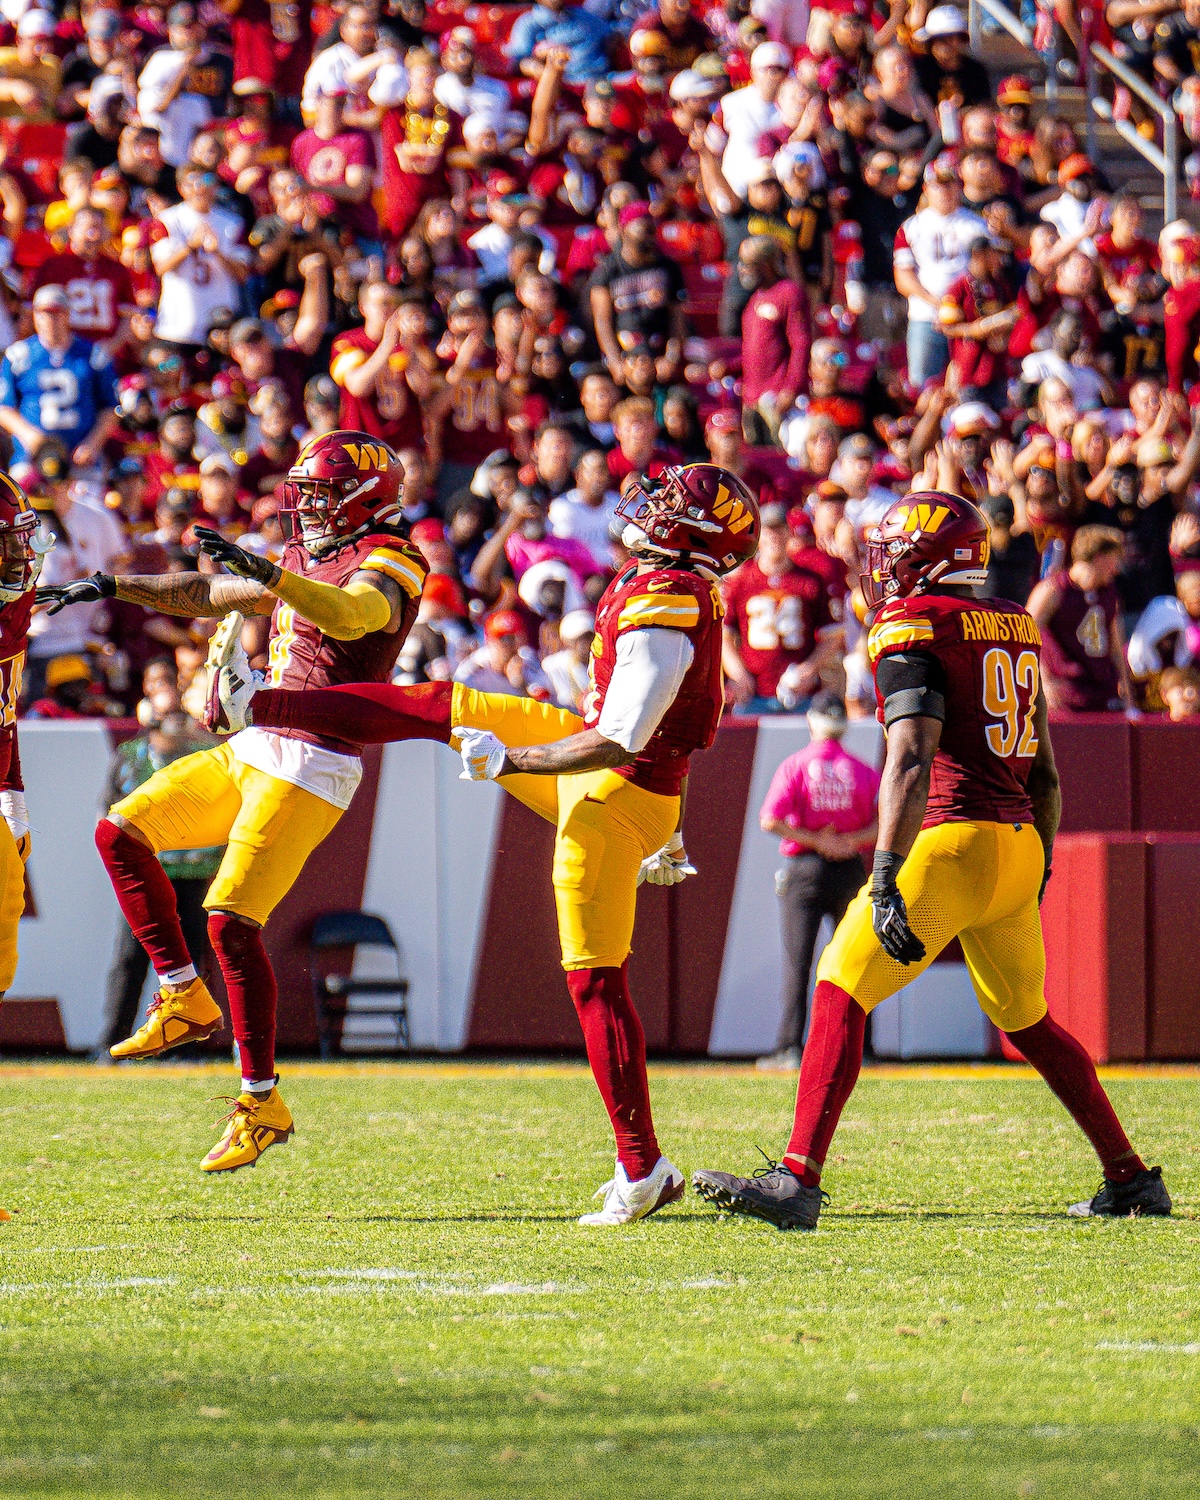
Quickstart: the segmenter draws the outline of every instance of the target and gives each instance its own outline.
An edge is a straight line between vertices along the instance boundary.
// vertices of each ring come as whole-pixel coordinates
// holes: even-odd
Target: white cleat
[[[605,1200],[601,1210],[581,1216],[578,1222],[584,1226],[619,1226],[637,1221],[682,1198],[686,1190],[686,1183],[680,1171],[661,1155],[650,1175],[635,1182],[630,1182],[622,1165],[618,1161],[614,1178],[598,1190],[594,1196]]]
[[[248,726],[250,702],[258,688],[264,684],[262,675],[253,671],[241,643],[242,614],[234,612],[224,618],[211,640],[206,666],[210,675],[204,722],[207,729],[222,735],[238,733]]]

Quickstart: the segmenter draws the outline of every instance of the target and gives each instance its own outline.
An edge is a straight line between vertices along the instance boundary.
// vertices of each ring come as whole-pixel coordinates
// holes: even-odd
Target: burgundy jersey
[[[0,608],[0,791],[23,789],[17,743],[17,713],[26,654],[27,634],[36,592],[31,588],[24,595]]]
[[[599,604],[589,670],[591,689],[584,701],[584,720],[587,727],[596,727],[616,662],[618,637],[636,629],[660,628],[681,630],[693,644],[694,657],[674,700],[661,719],[653,736],[631,764],[617,769],[618,774],[647,790],[667,796],[678,795],[691,752],[711,745],[723,710],[724,693],[721,660],[723,606],[717,585],[691,572],[667,567],[639,575],[636,564],[625,569],[606,590]]]
[[[393,529],[381,526],[326,558],[313,559],[297,540],[288,544],[281,563],[284,568],[315,580],[343,587],[359,571],[375,571],[397,583],[406,599],[399,629],[394,632],[377,631],[352,641],[333,640],[281,600],[272,615],[267,687],[297,690],[357,683],[387,682],[416,615],[428,567],[418,550]],[[360,754],[361,744],[289,729],[276,732],[344,754]]]
[[[739,651],[746,668],[754,677],[758,696],[771,697],[776,693],[779,681],[789,666],[809,659],[819,635],[831,622],[828,592],[823,580],[813,571],[792,564],[781,573],[768,577],[753,558],[737,569],[724,584],[724,602],[740,639]]]
[[[117,260],[104,254],[88,262],[71,251],[49,257],[38,269],[33,280],[33,291],[47,285],[60,285],[65,289],[69,304],[70,327],[72,331],[91,341],[110,339],[116,334],[122,313],[131,313],[135,307],[134,289],[129,271]]]
[[[1055,707],[1075,712],[1108,710],[1119,698],[1119,676],[1111,651],[1113,631],[1120,604],[1115,587],[1084,591],[1074,584],[1065,569],[1048,575],[1045,582],[1054,588],[1057,598],[1055,613],[1048,626],[1043,648],[1046,678],[1051,682]]]
[[[934,657],[944,671],[945,723],[933,764],[924,828],[954,821],[1030,823],[1033,813],[1025,785],[1038,747],[1034,715],[1040,684],[1040,636],[1036,623],[1021,605],[998,599],[980,600],[928,594],[883,605],[868,636],[868,655],[874,670],[885,656],[903,653]],[[878,716],[883,717],[883,699],[877,688]]]
[[[419,401],[409,386],[406,374],[408,355],[398,347],[377,376],[372,391],[362,396],[353,396],[345,387],[345,374],[366,362],[378,349],[378,344],[370,339],[362,327],[337,336],[332,344],[330,374],[341,389],[340,420],[344,429],[363,431],[386,442],[396,451],[425,448],[423,417]]]

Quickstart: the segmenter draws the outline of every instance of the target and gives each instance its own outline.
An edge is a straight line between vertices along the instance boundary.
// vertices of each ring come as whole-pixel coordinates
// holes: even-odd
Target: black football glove
[[[219,532],[207,527],[193,526],[193,533],[200,542],[202,551],[208,556],[219,562],[236,576],[252,580],[267,586],[278,580],[280,571],[276,565],[264,558],[255,555],[226,540]]]
[[[1043,898],[1050,878],[1052,874],[1052,866],[1048,858],[1047,860],[1037,897],[1039,908],[1042,903]]]
[[[54,615],[67,606],[80,603],[91,602],[114,597],[116,592],[116,581],[114,577],[97,571],[90,578],[59,585],[48,585],[36,589],[36,603],[41,604],[49,603],[51,607],[45,613]]]
[[[923,959],[927,948],[910,927],[905,903],[896,883],[896,877],[903,863],[903,857],[889,852],[876,852],[874,862],[871,896],[873,929],[886,953],[901,964],[908,965]]]

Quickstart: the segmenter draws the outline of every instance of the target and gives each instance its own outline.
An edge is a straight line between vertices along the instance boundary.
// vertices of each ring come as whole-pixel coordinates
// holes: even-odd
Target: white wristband
[[[0,814],[6,822],[15,839],[18,839],[30,831],[24,793],[21,789],[0,791]]]
[[[684,854],[684,844],[682,832],[677,830],[669,839],[663,847],[663,852],[673,856]]]

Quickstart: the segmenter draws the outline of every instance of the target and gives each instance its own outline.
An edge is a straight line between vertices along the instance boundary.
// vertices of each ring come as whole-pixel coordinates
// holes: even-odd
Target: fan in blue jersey
[[[37,290],[33,302],[35,336],[11,344],[0,365],[0,426],[13,437],[15,462],[29,461],[47,436],[61,440],[78,468],[94,466],[105,442],[117,424],[116,374],[112,361],[100,347],[70,332],[68,299],[62,286],[50,285]]]

